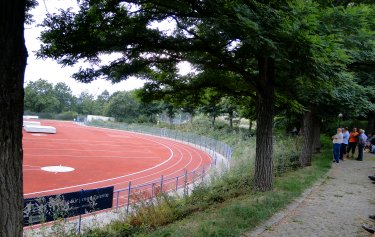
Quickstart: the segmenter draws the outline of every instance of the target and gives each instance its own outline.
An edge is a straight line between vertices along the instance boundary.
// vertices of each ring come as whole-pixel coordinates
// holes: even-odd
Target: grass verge
[[[174,236],[179,237],[206,236],[240,236],[244,232],[252,229],[264,221],[268,219],[275,213],[283,208],[299,196],[330,169],[331,165],[331,151],[329,148],[327,141],[322,153],[315,155],[313,161],[312,166],[284,173],[276,178],[274,191],[259,193],[252,192],[211,206],[203,212],[197,212],[180,221],[158,229],[150,233],[141,233],[134,236]]]

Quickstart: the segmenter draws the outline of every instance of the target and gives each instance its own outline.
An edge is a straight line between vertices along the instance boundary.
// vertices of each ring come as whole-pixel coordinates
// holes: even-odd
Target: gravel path
[[[327,173],[327,177],[317,184],[312,188],[304,193],[302,197],[282,212],[277,214],[262,226],[244,236],[273,237],[281,236],[286,237],[310,237],[351,236],[367,237],[371,235],[360,227],[362,223],[375,224],[366,217],[370,214],[375,214],[375,185],[366,177],[374,172],[375,158],[374,154],[365,153],[365,161],[347,160],[338,164],[332,164],[332,169]]]

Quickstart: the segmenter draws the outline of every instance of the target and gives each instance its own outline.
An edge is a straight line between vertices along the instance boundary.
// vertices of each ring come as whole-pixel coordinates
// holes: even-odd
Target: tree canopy
[[[82,60],[91,62],[93,66],[89,68],[81,68],[74,76],[78,81],[89,82],[98,78],[103,78],[116,82],[126,79],[130,76],[136,76],[153,81],[147,85],[149,91],[166,94],[167,89],[174,92],[190,91],[194,88],[206,88],[227,95],[252,97],[255,101],[257,124],[255,174],[255,188],[263,191],[272,189],[272,129],[275,102],[296,105],[310,111],[311,105],[321,104],[345,105],[347,94],[341,93],[341,89],[355,88],[356,95],[363,99],[365,112],[373,110],[367,99],[367,91],[355,81],[363,74],[369,75],[365,70],[358,70],[357,62],[364,68],[366,60],[372,58],[373,44],[370,38],[372,30],[370,13],[360,18],[360,22],[349,22],[360,12],[371,12],[372,7],[360,5],[363,1],[327,1],[299,0],[285,1],[239,0],[171,1],[151,0],[139,1],[133,0],[113,1],[84,0],[79,2],[79,11],[63,10],[58,15],[49,15],[43,24],[46,28],[41,37],[43,44],[37,55],[53,58],[63,65],[72,65]],[[177,64],[185,61],[190,62],[194,71],[186,77],[178,75]],[[99,64],[101,54],[111,54],[114,59],[107,64]],[[346,37],[349,28],[354,32],[366,32],[362,34],[350,33],[350,37]],[[344,27],[343,22],[347,22],[349,27]],[[162,27],[168,23],[171,27]],[[345,21],[339,21],[341,16]]]

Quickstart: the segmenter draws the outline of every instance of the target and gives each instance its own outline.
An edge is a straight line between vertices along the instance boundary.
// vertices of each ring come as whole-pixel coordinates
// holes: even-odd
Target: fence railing
[[[139,185],[133,185],[129,182],[127,188],[118,189],[114,191],[114,207],[117,209],[123,206],[126,208],[126,212],[129,212],[131,205],[142,199],[151,199],[162,193],[174,191],[187,196],[192,187],[191,187],[204,181],[204,179],[211,167],[220,164],[220,167],[224,167],[228,168],[230,160],[232,156],[232,148],[226,143],[207,137],[180,131],[176,130],[172,130],[165,128],[159,128],[130,124],[125,124],[106,122],[106,123],[94,121],[85,125],[100,127],[122,130],[156,136],[176,140],[194,146],[207,152],[212,158],[212,163],[207,165],[202,166],[194,170],[189,171],[185,170],[183,174],[171,177],[165,177],[163,176],[150,182]]]
[[[133,205],[140,201],[152,199],[163,193],[175,192],[187,196],[194,186],[203,182],[209,173],[212,167],[222,167],[228,168],[230,160],[232,156],[232,149],[228,144],[214,139],[185,132],[163,128],[157,128],[138,125],[133,125],[114,123],[92,122],[86,125],[127,131],[151,135],[171,139],[190,145],[194,146],[206,152],[211,156],[212,160],[210,164],[204,165],[193,170],[184,170],[182,174],[175,176],[161,176],[160,178],[138,185],[133,185],[131,181],[129,181],[126,188],[114,190],[113,195],[113,207],[116,211],[120,208],[125,208],[125,212],[128,213]],[[77,229],[81,230],[81,217]]]

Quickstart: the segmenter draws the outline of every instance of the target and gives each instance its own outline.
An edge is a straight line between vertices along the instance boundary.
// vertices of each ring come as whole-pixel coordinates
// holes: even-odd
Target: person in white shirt
[[[350,135],[348,131],[348,128],[343,128],[342,133],[343,135],[343,139],[340,147],[340,160],[345,160],[347,157],[347,147],[349,140]]]
[[[340,151],[341,144],[343,139],[342,129],[338,127],[337,132],[333,137],[332,135],[333,145],[333,152],[334,158],[333,162],[339,163]]]

